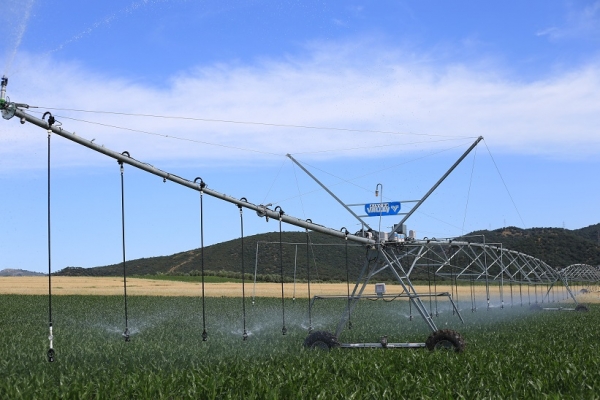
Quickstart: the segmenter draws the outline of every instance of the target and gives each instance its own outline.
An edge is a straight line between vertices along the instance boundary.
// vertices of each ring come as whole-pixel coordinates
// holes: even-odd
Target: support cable
[[[456,295],[455,301],[457,309],[459,308],[459,299],[458,282],[458,278],[456,275],[454,278],[454,287]],[[458,269],[459,267],[460,254],[459,252],[456,256],[456,265]],[[454,307],[452,307],[453,311],[453,316],[455,312]],[[458,249],[457,252],[459,251]]]
[[[455,277],[454,276],[454,269],[450,263],[449,262],[450,267],[451,277],[450,281],[451,295],[451,300],[454,300],[454,294],[455,296],[454,289],[454,285],[456,281]],[[455,315],[456,310],[455,312],[454,306],[453,308],[451,303],[449,305],[452,310],[452,314]],[[458,308],[458,302],[456,300],[455,304],[457,305]]]
[[[121,187],[121,210],[122,216],[121,220],[122,224],[122,245],[123,267],[123,276],[124,298],[125,327],[125,329],[122,335],[127,343],[130,341],[130,332],[128,328],[128,310],[127,295],[126,262],[126,257],[125,234],[125,216],[124,193],[124,169],[123,162],[119,160],[118,163],[120,167]],[[121,154],[130,157],[129,153],[126,151]]]
[[[523,273],[521,269],[520,271],[521,275],[521,279],[519,281],[519,288],[520,302],[520,306],[523,307],[523,294],[522,289]]]
[[[200,223],[201,265],[201,277],[202,299],[202,323],[203,325],[202,340],[207,342],[208,336],[206,329],[206,321],[205,298],[205,280],[204,257],[204,244],[203,215],[203,192],[206,185],[202,178],[198,177],[194,179],[194,183],[200,181],[199,185],[200,187]]]
[[[348,241],[347,236],[350,232],[344,227],[340,230],[345,233],[345,260],[347,291],[347,300],[348,322],[348,329],[352,329],[351,314],[351,309],[350,288],[349,273],[348,250]]]
[[[476,310],[475,290],[474,285],[474,278],[475,277],[471,276],[470,283],[470,290],[471,304],[471,308],[472,312],[475,312]]]
[[[411,321],[413,320],[412,309],[412,299],[410,296],[408,301],[409,305],[409,321]],[[408,249],[405,245],[405,258],[407,261],[408,265],[410,265],[410,263],[408,259]],[[413,256],[413,260],[414,262],[414,258]],[[408,294],[410,295],[410,291]]]
[[[437,280],[435,266],[433,272],[434,286],[434,290],[435,298],[434,296],[435,312],[435,316],[439,318],[438,305],[437,286]],[[432,240],[436,241],[436,238],[432,238]]]
[[[49,348],[47,352],[47,356],[48,362],[55,362],[55,351],[53,347],[53,329],[52,306],[52,289],[51,278],[52,274],[51,261],[51,136],[52,130],[48,128],[47,147],[47,235],[48,257],[48,308],[49,334],[48,338],[49,340]],[[43,119],[45,119],[46,115],[49,115],[48,124],[50,128],[55,122],[55,120],[51,113],[47,112],[43,114]]]
[[[243,335],[242,337],[245,342],[248,338],[248,334],[246,328],[246,318],[245,295],[245,278],[244,245],[244,240],[243,217],[243,208],[240,204],[238,206],[240,214],[241,241],[241,255],[242,289],[242,300],[243,322]],[[246,201],[248,200],[244,197],[240,200]]]
[[[309,232],[308,228],[305,228],[306,234],[306,255],[307,277],[308,303],[308,317],[309,321],[308,334],[312,333],[313,329],[312,324],[312,313],[311,300],[312,302],[311,293],[311,288],[310,283],[311,285],[310,270],[310,241]],[[312,222],[310,219],[307,219],[307,223],[308,221]]]
[[[484,141],[484,143],[492,161],[501,180],[512,203],[517,213],[524,229],[526,225],[524,221],[509,190],[507,185],[503,177],[489,148],[486,141]]]
[[[283,260],[282,239],[282,219],[284,212],[280,206],[277,206],[274,210],[279,212],[279,251],[280,265],[281,287],[282,313],[282,335],[286,335],[287,331],[285,323],[285,309],[284,286]]]
[[[431,276],[429,255],[428,253],[430,249],[429,245],[428,244],[427,246],[428,249],[426,253],[427,261],[427,273],[429,301],[429,314],[431,315],[433,314],[432,301],[431,280]],[[427,243],[431,242],[429,241],[427,237],[423,239],[427,239]]]
[[[486,291],[487,307],[487,311],[491,310],[490,309],[490,294],[489,273],[489,266],[487,262],[487,253],[485,249],[485,248],[481,250],[484,252],[484,261],[485,273]],[[485,237],[483,238],[484,242],[484,246],[485,244]]]
[[[502,268],[503,264],[504,265],[503,261],[503,257],[504,253],[502,249],[500,249],[500,267],[501,265],[500,280],[499,287],[501,302],[501,309],[504,309],[504,271]]]
[[[474,149],[473,159],[470,177],[469,185],[465,207],[462,226],[461,231],[461,235],[464,235],[464,228],[466,220],[468,207],[469,203],[470,195],[473,179],[475,164],[476,157],[477,153],[477,148]]]
[[[511,307],[513,307],[513,278],[511,277],[509,282],[510,288],[510,295],[511,303]]]

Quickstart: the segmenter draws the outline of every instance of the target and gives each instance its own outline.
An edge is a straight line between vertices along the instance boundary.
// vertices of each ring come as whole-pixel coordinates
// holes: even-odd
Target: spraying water
[[[12,66],[15,57],[22,41],[33,6],[35,0],[11,1],[10,4],[4,7],[3,11],[5,22],[9,26],[15,23],[15,28],[13,31],[12,35],[9,35],[8,44],[9,42],[8,52],[4,69],[4,74],[8,75]]]

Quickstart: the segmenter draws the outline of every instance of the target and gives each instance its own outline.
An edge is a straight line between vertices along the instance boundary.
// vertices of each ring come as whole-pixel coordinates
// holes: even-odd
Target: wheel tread
[[[443,329],[432,333],[428,338],[426,342],[426,347],[431,351],[435,350],[437,344],[442,341],[446,341],[450,342],[453,346],[455,352],[463,352],[466,345],[465,341],[459,333],[453,330],[449,329]]]

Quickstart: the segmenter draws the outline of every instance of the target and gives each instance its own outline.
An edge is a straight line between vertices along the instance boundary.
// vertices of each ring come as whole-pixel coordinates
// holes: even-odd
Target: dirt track
[[[123,283],[122,278],[112,277],[52,277],[52,293],[56,295],[123,295]],[[201,296],[201,284],[185,282],[132,278],[127,279],[127,295],[171,296]],[[19,294],[44,295],[48,293],[48,277],[0,277],[0,294]],[[242,288],[240,283],[211,283],[205,285],[207,297],[242,297]],[[281,285],[276,283],[257,283],[255,291],[253,283],[247,283],[245,288],[246,296],[267,297],[281,297]],[[344,295],[348,292],[346,284],[336,284],[312,283],[311,288],[311,295]],[[294,285],[290,283],[284,285],[284,292],[286,297],[304,298],[308,297],[306,283],[297,284],[294,293]],[[600,303],[600,293],[578,294],[578,301],[586,303]],[[458,298],[463,300],[470,298],[470,285],[459,286]],[[398,294],[401,290],[399,285],[387,285],[388,294]],[[478,298],[485,296],[485,286],[476,286],[475,291]],[[499,289],[497,285],[490,289],[492,298],[499,298]],[[424,285],[415,287],[419,293],[429,293],[429,287]],[[437,292],[447,292],[452,289],[447,285],[438,285]],[[509,301],[510,296],[509,287],[505,285],[504,290],[505,301]],[[365,294],[374,294],[374,284],[370,284],[367,288]],[[518,298],[518,289],[513,287],[514,296]],[[541,289],[537,294],[541,296]]]

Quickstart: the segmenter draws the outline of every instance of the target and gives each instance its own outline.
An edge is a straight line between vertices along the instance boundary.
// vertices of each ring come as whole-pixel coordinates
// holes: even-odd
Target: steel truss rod
[[[20,119],[22,123],[28,122],[54,133],[62,137],[91,149],[112,158],[170,181],[197,191],[201,190],[200,184],[167,172],[128,156],[96,144],[64,129],[60,126],[54,125],[45,120],[33,116],[20,109],[24,105],[12,103],[3,103],[2,108],[4,118],[9,119],[15,116]],[[226,195],[204,186],[203,193],[227,202],[255,211],[259,216],[282,220],[285,223],[343,239],[347,237],[348,240],[366,245],[375,245],[375,240],[350,234],[347,235],[343,232],[287,215],[271,209],[263,205],[258,205]]]
[[[311,173],[299,162],[291,155],[287,154],[286,156],[299,167],[328,193],[352,215],[360,222],[364,230],[364,226],[371,230],[371,227],[359,216],[347,205],[340,199],[330,190]]]
[[[453,171],[463,160],[478,144],[484,138],[480,135],[475,141],[463,154],[446,172],[422,198],[418,202],[402,219],[396,226],[396,228],[390,232],[390,236],[394,233],[401,233],[402,227],[403,225],[410,217],[426,200]]]

